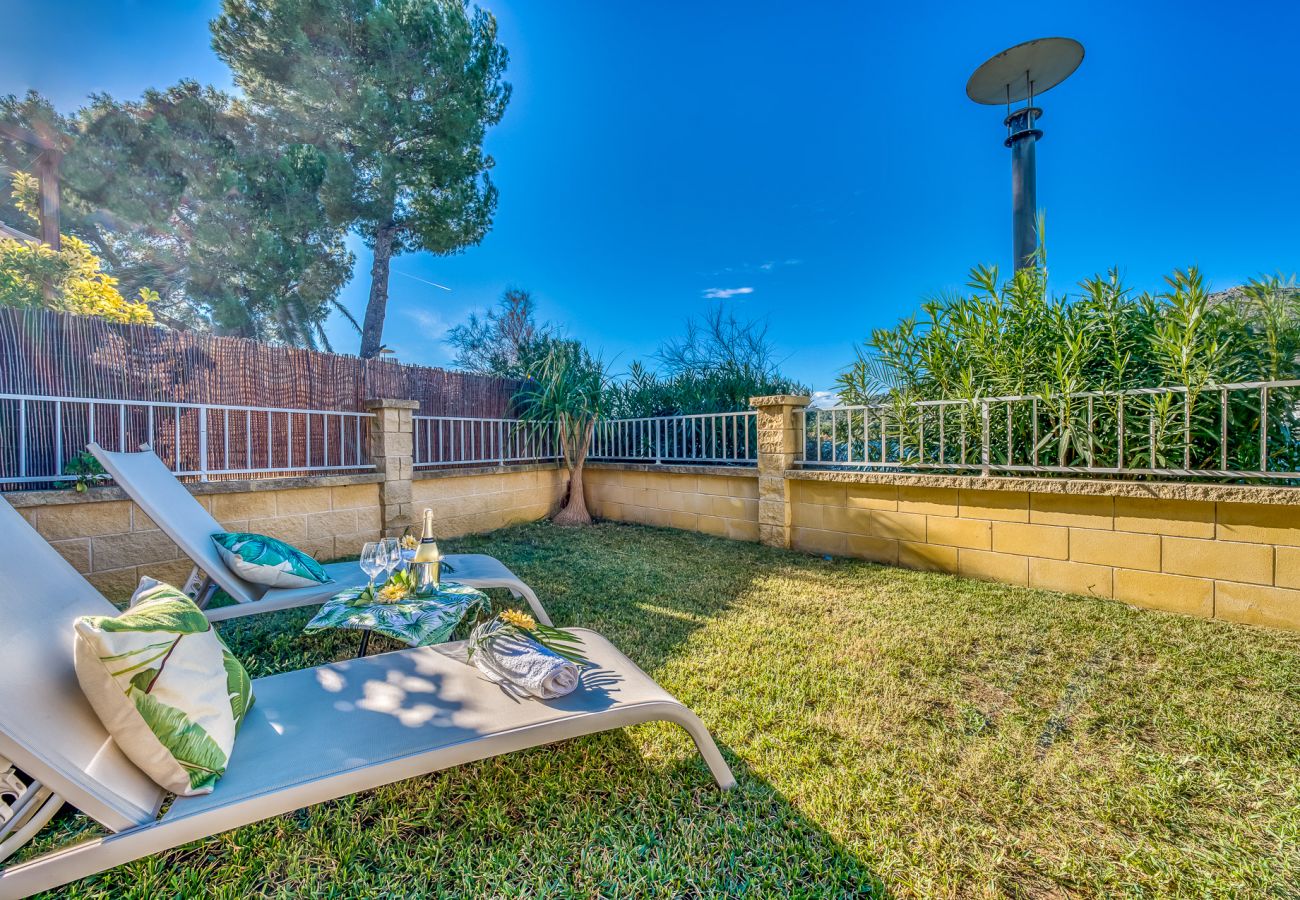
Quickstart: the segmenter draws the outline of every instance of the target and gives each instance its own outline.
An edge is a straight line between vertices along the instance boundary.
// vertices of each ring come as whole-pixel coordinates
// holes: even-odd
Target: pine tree
[[[410,250],[450,255],[480,241],[490,227],[498,194],[488,175],[494,160],[481,149],[487,128],[501,120],[511,89],[502,79],[508,53],[498,40],[495,17],[459,0],[224,0],[222,14],[213,22],[213,48],[235,73],[236,81],[252,105],[328,155],[330,162],[327,202],[336,221],[358,230],[374,252],[370,291],[362,331],[361,356],[373,357],[381,350],[391,257]]]
[[[336,296],[351,274],[353,255],[346,249],[344,231],[327,219],[320,195],[327,178],[328,158],[313,145],[296,143],[270,119],[254,116],[245,105],[217,90],[187,80],[165,90],[149,90],[137,101],[122,101],[100,94],[74,115],[62,116],[40,95],[0,98],[0,118],[56,137],[64,153],[62,166],[63,230],[87,243],[127,297],[149,290],[153,314],[165,324],[306,346],[328,345],[322,326],[332,309],[341,309]],[[18,171],[31,167],[10,144],[3,160]],[[0,219],[15,221],[15,212],[0,205]]]

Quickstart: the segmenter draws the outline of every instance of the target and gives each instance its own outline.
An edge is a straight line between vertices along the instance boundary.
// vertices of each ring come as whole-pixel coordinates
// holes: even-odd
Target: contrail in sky
[[[449,287],[394,269],[391,269],[394,273],[441,289],[449,292],[453,290]]]

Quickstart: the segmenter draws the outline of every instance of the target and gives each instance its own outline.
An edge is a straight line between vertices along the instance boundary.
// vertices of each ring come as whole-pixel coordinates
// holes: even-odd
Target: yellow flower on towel
[[[537,626],[535,619],[529,614],[512,609],[508,609],[501,612],[499,615],[500,620],[507,625],[511,625],[520,629],[530,631],[535,630]]]
[[[502,611],[493,619],[479,623],[474,629],[469,639],[469,657],[473,658],[474,653],[491,647],[497,639],[523,636],[535,642],[558,656],[580,665],[590,665],[581,653],[582,638],[576,633],[548,625],[541,625],[530,615],[519,610],[507,609]]]

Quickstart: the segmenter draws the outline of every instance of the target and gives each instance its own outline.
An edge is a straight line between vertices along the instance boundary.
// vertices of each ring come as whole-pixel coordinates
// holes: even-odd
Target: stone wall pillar
[[[419,405],[416,400],[374,399],[366,402],[366,408],[375,414],[370,421],[370,454],[376,472],[384,477],[379,487],[382,522],[382,533],[387,536],[398,536],[412,524],[413,424],[413,414]]]
[[[765,545],[787,548],[791,546],[791,530],[792,510],[785,473],[792,465],[798,450],[799,430],[796,412],[806,407],[810,401],[809,396],[773,395],[751,398],[750,405],[757,410],[759,510],[759,539]]]

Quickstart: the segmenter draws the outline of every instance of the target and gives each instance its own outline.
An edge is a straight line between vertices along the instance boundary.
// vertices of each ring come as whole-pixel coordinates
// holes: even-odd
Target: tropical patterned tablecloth
[[[309,622],[304,631],[310,633],[330,628],[367,629],[416,646],[424,646],[446,642],[458,624],[474,610],[490,611],[490,600],[484,593],[463,584],[443,581],[433,593],[394,603],[383,603],[360,599],[365,588],[354,588],[338,593],[324,603],[317,615]]]

